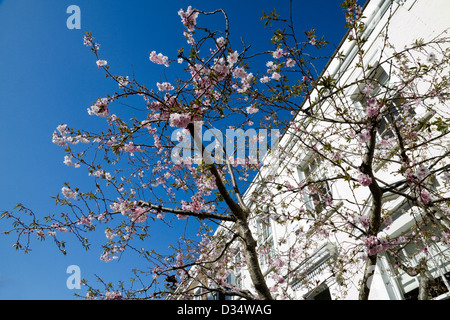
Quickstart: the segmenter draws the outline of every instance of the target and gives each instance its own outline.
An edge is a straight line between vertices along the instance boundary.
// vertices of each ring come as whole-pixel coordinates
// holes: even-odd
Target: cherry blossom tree
[[[86,169],[94,181],[94,190],[86,192],[67,183],[55,198],[56,204],[66,208],[60,214],[43,217],[21,204],[1,216],[12,220],[13,231],[17,233],[16,248],[28,251],[32,237],[53,239],[60,251],[66,253],[65,233],[71,233],[86,248],[90,247],[89,234],[103,230],[106,238],[99,257],[106,262],[116,259],[127,252],[135,252],[146,262],[146,269],[135,270],[131,288],[118,284],[99,289],[86,282],[89,298],[124,299],[165,298],[192,298],[196,287],[203,292],[253,299],[292,298],[288,285],[295,279],[304,279],[297,266],[323,238],[336,238],[342,245],[332,267],[334,275],[344,283],[357,273],[358,266],[363,265],[366,272],[360,282],[360,299],[367,299],[370,292],[369,279],[380,254],[388,253],[396,262],[396,268],[423,275],[423,292],[428,292],[431,282],[426,262],[409,267],[400,253],[405,246],[418,242],[425,251],[433,241],[449,245],[448,105],[448,38],[443,34],[433,39],[419,40],[406,48],[396,49],[385,37],[383,52],[375,64],[368,65],[364,58],[364,21],[361,7],[353,0],[342,2],[350,41],[355,41],[362,77],[347,84],[317,71],[318,58],[311,54],[328,44],[311,29],[299,37],[292,18],[283,20],[276,12],[263,13],[262,20],[274,30],[270,46],[265,52],[255,52],[243,41],[237,45],[231,42],[228,17],[222,9],[206,12],[190,7],[179,11],[188,49],[182,48],[173,56],[150,49],[149,61],[163,68],[181,68],[180,76],[147,86],[133,76],[114,74],[91,33],[84,36],[84,43],[92,52],[99,70],[118,85],[118,91],[96,100],[86,109],[89,116],[103,118],[107,128],[97,133],[74,129],[65,124],[59,125],[52,136],[53,143],[65,149],[64,163],[78,170]],[[145,245],[154,227],[176,225],[184,222],[191,232],[178,235],[169,252],[157,252]],[[385,236],[395,213],[388,206],[392,198],[403,199],[415,221],[407,232],[395,237]],[[270,244],[260,244],[261,229],[253,227],[260,222],[263,228],[272,221],[285,226],[298,222],[302,227],[279,238],[278,251],[272,254]],[[128,119],[115,106],[126,99],[135,101],[145,109]],[[230,273],[245,268],[252,285],[246,289],[227,281]],[[225,28],[213,31],[201,25],[201,17],[222,16]],[[233,133],[232,142],[244,136],[237,148],[227,148],[227,129]],[[308,154],[309,171],[304,170],[303,179],[298,179],[298,169],[304,162],[302,155]],[[268,276],[262,272],[263,258],[273,266]],[[391,81],[383,81],[378,75],[382,69]],[[359,88],[356,95],[348,96],[349,88]],[[270,153],[259,154],[270,143]],[[276,144],[279,138],[293,142]],[[338,186],[342,192],[329,192]]]

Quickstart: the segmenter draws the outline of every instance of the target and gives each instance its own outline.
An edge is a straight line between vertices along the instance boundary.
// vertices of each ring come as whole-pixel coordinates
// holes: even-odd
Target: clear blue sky
[[[227,1],[198,0],[194,1],[112,0],[0,0],[0,74],[3,80],[0,89],[0,211],[11,210],[19,201],[41,216],[58,212],[51,197],[59,193],[64,182],[68,181],[91,187],[92,179],[84,172],[63,165],[63,151],[51,142],[51,135],[58,124],[65,123],[72,127],[94,129],[103,119],[89,116],[85,110],[98,98],[114,92],[117,86],[104,78],[104,74],[96,67],[94,55],[83,44],[84,31],[91,31],[101,46],[100,51],[116,74],[130,75],[133,69],[137,78],[149,85],[161,80],[163,68],[154,65],[148,59],[149,52],[155,50],[176,58],[176,50],[186,44],[182,34],[183,29],[176,11],[189,5],[207,11],[222,8],[228,12],[232,36],[244,38],[249,45],[260,46],[268,42],[270,35],[259,20],[262,10],[269,12],[275,7],[278,13],[288,16],[289,0]],[[129,271],[136,261],[132,258],[125,258],[120,261],[107,264],[99,260],[100,250],[96,247],[86,253],[76,242],[70,243],[67,257],[60,254],[51,241],[32,241],[32,252],[26,255],[13,249],[14,237],[0,236],[0,299],[72,299],[75,291],[66,288],[66,268],[73,264],[80,266],[82,276],[92,281],[94,274],[104,275],[107,281],[129,277]],[[317,28],[317,35],[324,35],[334,46],[339,43],[344,34],[344,19],[340,11],[339,0],[306,1],[294,0],[294,16],[298,30]],[[67,7],[73,4],[81,8],[81,30],[70,30],[66,27]],[[0,221],[0,230],[7,228],[4,221]],[[104,239],[103,230],[99,228],[100,236]]]

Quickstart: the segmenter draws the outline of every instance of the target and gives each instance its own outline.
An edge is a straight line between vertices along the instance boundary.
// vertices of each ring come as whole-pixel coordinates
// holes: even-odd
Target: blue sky
[[[59,193],[64,182],[68,181],[90,188],[92,180],[85,171],[78,171],[63,164],[63,151],[51,142],[51,135],[58,124],[65,123],[72,127],[94,129],[104,120],[89,116],[85,110],[97,99],[115,91],[117,85],[105,79],[103,73],[97,69],[94,56],[83,44],[84,31],[90,31],[101,45],[100,51],[116,74],[128,75],[134,70],[136,77],[148,85],[159,82],[165,70],[148,61],[148,53],[153,50],[175,58],[178,47],[185,46],[178,10],[190,6],[206,11],[222,8],[229,14],[231,33],[238,39],[242,36],[248,44],[263,48],[271,36],[259,20],[262,10],[269,12],[274,8],[286,17],[289,6],[288,0],[264,0],[243,2],[238,0],[220,1],[169,1],[57,0],[34,1],[26,0],[0,0],[0,73],[3,79],[0,90],[0,211],[12,209],[19,201],[41,216],[59,212],[51,197]],[[32,241],[32,252],[26,255],[13,249],[14,237],[0,236],[0,299],[72,299],[76,290],[66,288],[67,267],[74,264],[79,266],[83,277],[92,280],[94,274],[104,275],[107,281],[129,277],[128,271],[137,263],[132,257],[107,264],[98,259],[101,251],[96,247],[86,252],[75,242],[70,242],[67,256],[61,255],[51,241]],[[325,35],[332,45],[337,45],[345,33],[344,20],[339,7],[339,0],[308,1],[294,0],[294,15],[296,26],[300,31],[316,28],[318,35]],[[81,30],[70,30],[66,27],[67,7],[73,4],[81,8]],[[7,228],[4,221],[0,221],[0,230]]]

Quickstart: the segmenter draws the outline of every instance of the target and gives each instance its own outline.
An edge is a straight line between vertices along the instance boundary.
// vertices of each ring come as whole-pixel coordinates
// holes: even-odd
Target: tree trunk
[[[368,300],[369,297],[371,284],[374,273],[376,267],[377,255],[373,255],[368,257],[365,268],[364,275],[362,282],[360,286],[359,295],[359,300]]]
[[[374,121],[371,131],[371,136],[367,151],[360,167],[361,172],[370,176],[372,181],[369,187],[372,199],[371,209],[369,215],[369,227],[367,235],[376,237],[378,235],[381,225],[382,200],[383,192],[376,180],[372,168],[373,160],[376,143],[376,124]],[[368,257],[365,268],[363,280],[360,286],[359,299],[362,300],[368,300],[371,282],[376,266],[377,254]]]
[[[257,244],[248,225],[248,220],[249,212],[239,195],[234,179],[234,176],[231,168],[229,173],[232,177],[233,186],[239,201],[237,202],[231,197],[219,173],[215,164],[209,159],[204,159],[206,163],[210,163],[209,168],[210,172],[215,178],[216,185],[221,195],[228,206],[237,225],[245,249],[244,253],[249,273],[253,284],[258,295],[261,300],[273,300],[272,296],[260,267],[257,251]],[[197,146],[201,151],[203,157],[205,148],[200,136],[196,130],[193,123],[189,123],[187,127]]]
[[[260,267],[258,255],[256,250],[257,244],[256,240],[253,237],[251,231],[248,226],[248,221],[244,222],[238,220],[239,231],[244,243],[245,251],[244,253],[249,273],[253,284],[261,300],[273,300],[273,298],[268,287],[264,276],[262,272]]]
[[[430,272],[426,263],[426,259],[421,259],[421,260],[418,267],[417,268],[419,272],[419,289],[418,300],[428,300],[431,298],[430,293],[431,286],[434,284],[434,280],[432,275]]]

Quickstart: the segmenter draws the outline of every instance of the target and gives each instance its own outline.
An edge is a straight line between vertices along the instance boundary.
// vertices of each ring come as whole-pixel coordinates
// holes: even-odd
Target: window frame
[[[264,249],[268,249],[268,252],[264,252],[261,256],[260,260],[262,265],[269,265],[270,261],[275,255],[275,247],[273,229],[271,220],[267,213],[266,209],[262,212],[264,212],[265,217],[257,216],[256,218],[257,244],[258,242],[257,250],[260,251]]]
[[[303,199],[308,211],[312,213],[319,214],[325,210],[326,205],[324,205],[329,199],[333,199],[333,194],[332,189],[328,182],[323,174],[317,174],[317,171],[321,168],[322,160],[318,158],[314,153],[310,153],[302,162],[297,168],[298,176],[300,183],[304,182],[308,182],[309,177],[316,174],[319,178],[317,183],[313,183],[315,188],[320,192],[316,193],[303,192]],[[321,182],[318,181],[321,179],[325,180]],[[321,184],[318,189],[317,184]]]

